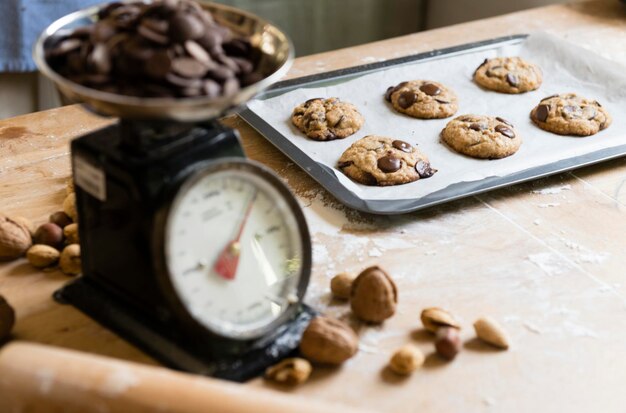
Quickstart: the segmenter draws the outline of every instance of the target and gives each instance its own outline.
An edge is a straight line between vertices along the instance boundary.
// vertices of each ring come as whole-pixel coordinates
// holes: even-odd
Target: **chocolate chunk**
[[[475,69],[474,74],[475,75],[478,70],[486,64],[488,63],[489,59],[485,58],[483,62]]]
[[[562,117],[571,118],[580,118],[582,115],[582,108],[579,106],[571,105],[567,105],[562,108],[562,112],[561,113]]]
[[[469,128],[475,131],[481,131],[485,129],[486,129],[486,125],[485,125],[481,123],[474,123],[470,124]]]
[[[172,70],[176,73],[184,77],[189,78],[201,78],[207,73],[208,69],[205,65],[192,58],[181,57],[173,60],[172,65]]]
[[[401,108],[406,109],[415,103],[416,99],[416,95],[412,92],[403,92],[399,97],[397,101],[398,104]]]
[[[189,55],[198,61],[206,65],[209,65],[213,62],[208,52],[198,43],[192,40],[187,40],[184,45],[185,49]]]
[[[308,99],[304,104],[305,107],[309,107],[313,102],[318,101],[322,101],[325,99],[323,98],[311,98],[313,99]]]
[[[421,178],[428,178],[434,175],[437,171],[437,170],[432,168],[429,162],[419,161],[415,166],[416,171],[420,177]]]
[[[393,86],[389,86],[385,93],[385,100],[391,102],[391,96],[394,91],[395,91],[395,87]]]
[[[333,140],[337,139],[337,137],[334,132],[330,131],[332,130],[327,130],[325,134],[326,141],[327,140]]]
[[[582,116],[587,119],[590,120],[594,119],[596,117],[597,113],[596,109],[592,106],[585,106],[582,111]]]
[[[489,77],[497,77],[498,75],[496,72],[495,74],[495,70],[500,69],[503,67],[501,66],[495,66],[486,71],[486,75]]]
[[[343,161],[338,163],[338,168],[341,169],[345,168],[349,166],[353,165],[353,161]]]
[[[540,104],[535,111],[535,119],[541,122],[545,122],[547,120],[550,110],[550,105]]]
[[[594,100],[593,103],[594,104],[599,107],[603,107],[602,106],[599,102]]]
[[[517,76],[513,74],[509,73],[507,73],[506,77],[506,81],[513,87],[517,87],[519,84],[519,80]]]
[[[498,125],[495,127],[495,131],[511,139],[515,138],[515,134],[513,130],[506,126],[502,125]]]
[[[389,173],[395,172],[401,168],[401,160],[393,156],[388,155],[378,159],[377,165],[380,170],[384,172]]]
[[[181,42],[188,40],[194,40],[203,37],[205,30],[203,22],[194,15],[178,11],[170,18],[169,35],[175,40]]]
[[[412,145],[404,141],[400,140],[395,140],[392,142],[392,146],[397,149],[407,153],[411,153],[414,150]]]
[[[435,101],[439,102],[438,103],[444,104],[448,104],[451,102],[440,99],[435,99]]]
[[[426,83],[422,85],[421,85],[419,89],[427,95],[431,96],[435,96],[440,94],[442,90],[436,85],[431,83]]]
[[[560,96],[558,94],[554,94],[552,95],[551,95],[542,99],[541,101],[547,100],[553,98]]]
[[[505,119],[500,117],[496,117],[496,121],[497,119],[498,121],[503,123],[511,127],[514,127],[514,125],[510,122],[506,120]]]

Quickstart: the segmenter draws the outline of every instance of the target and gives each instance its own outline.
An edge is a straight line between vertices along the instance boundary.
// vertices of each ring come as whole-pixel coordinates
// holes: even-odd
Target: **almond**
[[[460,329],[460,325],[449,312],[440,308],[436,307],[431,307],[423,310],[421,314],[421,320],[423,325],[425,329],[433,333],[436,333],[437,329],[441,327],[451,327],[455,328]]]
[[[505,349],[509,349],[510,341],[505,331],[496,321],[489,317],[484,317],[479,319],[474,323],[474,327],[477,337],[483,341],[498,348]]]

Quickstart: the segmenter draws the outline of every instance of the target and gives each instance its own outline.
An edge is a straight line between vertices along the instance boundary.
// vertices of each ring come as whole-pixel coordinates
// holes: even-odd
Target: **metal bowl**
[[[261,51],[261,57],[257,68],[267,76],[260,81],[243,88],[236,95],[214,98],[203,97],[185,98],[143,98],[109,93],[84,86],[73,82],[61,76],[50,67],[45,59],[44,48],[59,35],[75,28],[91,24],[98,20],[98,13],[106,4],[92,7],[69,14],[52,23],[40,36],[34,47],[33,56],[38,67],[43,74],[54,82],[59,92],[71,101],[77,103],[82,103],[88,108],[99,115],[148,120],[153,119],[189,122],[208,120],[235,112],[237,108],[286,74],[293,62],[294,53],[291,42],[283,32],[268,22],[254,15],[235,8],[215,3],[201,2],[202,7],[210,11],[216,21],[228,27],[235,33],[249,38],[252,45]],[[137,0],[124,0],[128,2]]]

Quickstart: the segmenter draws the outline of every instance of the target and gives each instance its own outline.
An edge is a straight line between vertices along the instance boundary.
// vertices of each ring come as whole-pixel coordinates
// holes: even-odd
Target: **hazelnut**
[[[460,329],[460,325],[449,312],[437,307],[431,307],[423,310],[421,314],[421,320],[423,325],[425,329],[433,333],[436,333],[437,329],[441,327],[452,327]]]
[[[5,298],[0,295],[0,342],[4,341],[10,334],[15,322],[15,313],[13,309],[5,299]]]
[[[75,193],[71,192],[66,198],[63,203],[63,210],[74,222],[78,222],[78,219],[76,207],[76,198]]]
[[[346,324],[336,319],[323,316],[318,316],[312,321],[304,332],[300,344],[300,350],[303,356],[313,362],[338,365],[350,358],[358,351],[358,337],[352,329]]]
[[[51,246],[58,249],[62,248],[64,238],[63,234],[63,230],[57,225],[53,223],[49,222],[41,225],[36,231],[34,236],[34,240],[35,244],[42,244]]]
[[[345,273],[340,273],[334,276],[331,280],[330,288],[332,293],[335,298],[346,299],[350,298],[351,287],[355,277],[353,274]]]
[[[496,321],[489,317],[482,317],[474,323],[474,327],[477,337],[483,341],[491,345],[501,349],[509,349],[510,341],[505,331]]]
[[[395,312],[397,304],[397,289],[395,284],[391,277],[383,270],[377,266],[373,266],[363,270],[353,282],[351,292],[351,307],[354,315],[366,322],[379,323],[392,316]]]
[[[283,360],[277,364],[268,368],[265,373],[265,378],[274,382],[291,386],[298,385],[307,381],[312,371],[312,366],[306,359],[300,358],[289,358]]]
[[[57,263],[60,256],[60,252],[56,249],[48,245],[40,244],[35,244],[27,251],[26,255],[28,260],[31,265],[37,268],[43,268],[48,267]]]
[[[69,275],[77,275],[82,271],[81,266],[80,245],[76,244],[72,244],[65,247],[62,252],[60,256],[59,262],[60,266],[62,272]]]
[[[68,244],[78,244],[79,242],[78,224],[77,223],[73,223],[68,225],[63,229],[63,233],[65,237],[67,245]]]
[[[389,364],[389,368],[394,372],[401,375],[408,375],[423,365],[425,358],[422,352],[414,345],[408,344],[395,351],[390,360]]]
[[[12,260],[23,256],[32,244],[31,234],[28,228],[22,223],[6,216],[0,215],[0,261],[5,260]]]
[[[73,222],[72,220],[65,212],[61,211],[54,212],[56,213],[51,214],[48,221],[57,225],[62,229]]]
[[[435,341],[435,347],[437,354],[447,360],[453,360],[461,349],[461,342],[458,329],[451,327],[441,327],[437,329]]]

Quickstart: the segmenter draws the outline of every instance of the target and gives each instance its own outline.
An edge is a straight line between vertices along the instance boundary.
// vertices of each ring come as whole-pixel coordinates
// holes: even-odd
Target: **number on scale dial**
[[[170,211],[166,232],[165,250],[171,282],[185,308],[198,322],[216,333],[234,338],[245,338],[279,318],[291,304],[298,301],[297,290],[302,268],[302,243],[297,222],[284,197],[274,186],[251,171],[243,169],[224,169],[204,175],[178,194]]]

